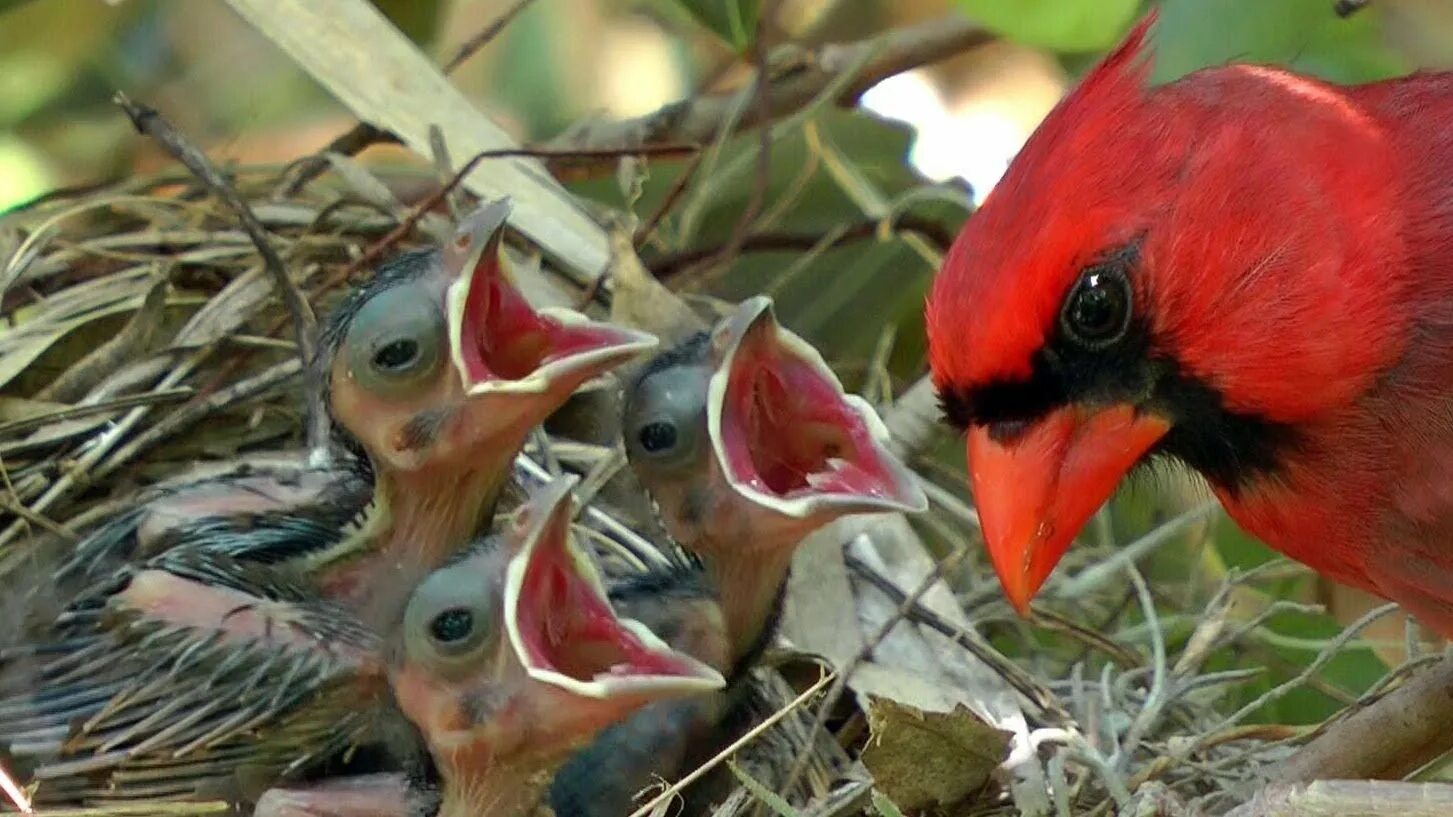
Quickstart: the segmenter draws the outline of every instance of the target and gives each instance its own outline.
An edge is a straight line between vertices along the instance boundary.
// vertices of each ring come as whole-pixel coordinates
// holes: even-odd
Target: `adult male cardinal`
[[[1022,612],[1083,525],[1131,469],[1158,455],[1184,462],[1206,478],[1232,518],[1268,544],[1333,579],[1394,599],[1445,635],[1453,636],[1453,74],[1433,73],[1345,88],[1271,67],[1224,64],[1152,89],[1144,41],[1153,17],[1144,21],[1044,121],[954,244],[932,289],[926,313],[933,376],[949,421],[965,430],[973,488],[991,556],[1009,599]]]

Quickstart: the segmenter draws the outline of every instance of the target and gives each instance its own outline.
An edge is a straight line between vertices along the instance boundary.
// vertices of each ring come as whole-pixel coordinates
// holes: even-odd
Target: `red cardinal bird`
[[[1083,525],[1132,468],[1160,455],[1188,464],[1207,479],[1233,520],[1277,549],[1334,579],[1397,601],[1446,635],[1453,636],[1453,74],[1438,73],[1344,88],[1271,67],[1225,64],[1151,89],[1143,43],[1153,18],[1147,19],[1048,116],[955,242],[931,291],[926,313],[932,372],[948,419],[966,432],[973,487],[991,556],[1010,600],[1022,612]]]

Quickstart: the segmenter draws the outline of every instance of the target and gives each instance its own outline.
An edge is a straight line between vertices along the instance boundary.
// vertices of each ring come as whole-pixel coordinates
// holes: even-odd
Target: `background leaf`
[[[739,53],[744,53],[750,48],[760,11],[760,0],[675,0],[679,5],[695,20],[729,44]]]
[[[991,30],[1015,42],[1066,52],[1098,51],[1109,47],[1117,41],[1140,9],[1141,0],[955,0],[958,8]]]

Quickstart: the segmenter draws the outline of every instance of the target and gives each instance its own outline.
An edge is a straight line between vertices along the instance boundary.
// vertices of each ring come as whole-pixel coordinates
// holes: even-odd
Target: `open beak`
[[[967,452],[975,501],[988,550],[1009,601],[1021,615],[1026,614],[1031,600],[1092,514],[1113,494],[1122,477],[1168,432],[1171,423],[1156,415],[1139,413],[1128,404],[1096,409],[1073,407],[1058,409],[1034,424],[1023,434],[1004,441],[995,440],[986,427],[976,426],[968,433]]]
[[[522,516],[511,536],[518,549],[507,567],[504,603],[506,627],[514,650],[531,678],[582,696],[599,699],[623,697],[669,698],[723,688],[725,681],[716,670],[690,656],[672,649],[642,623],[616,616],[590,556],[579,549],[569,531],[572,514],[571,490],[579,479],[567,475],[541,487],[519,511]]]
[[[451,357],[467,394],[509,393],[534,394],[574,390],[580,385],[656,347],[656,337],[609,323],[594,321],[573,310],[558,308],[534,309],[508,279],[501,247],[503,228],[513,205],[506,198],[485,204],[463,222],[444,254],[445,267],[458,272],[446,295]]]
[[[815,348],[777,323],[770,298],[759,296],[749,299],[712,333],[712,351],[716,366],[708,384],[708,428],[713,450],[729,482],[738,493],[758,504],[798,519],[817,515],[891,511],[920,512],[928,505],[914,474],[887,449],[888,431],[872,407],[857,395],[849,395]]]

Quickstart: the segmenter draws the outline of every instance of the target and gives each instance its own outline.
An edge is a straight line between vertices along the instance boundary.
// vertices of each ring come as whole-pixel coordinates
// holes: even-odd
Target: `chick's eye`
[[[674,424],[663,421],[657,421],[646,424],[638,431],[638,440],[642,450],[654,454],[659,454],[668,452],[676,446],[678,439],[677,429]]]
[[[622,422],[626,452],[633,465],[656,471],[677,472],[696,463],[708,443],[706,399],[708,388],[707,376],[700,367],[676,367],[657,372],[636,385],[628,399]]]
[[[441,612],[430,622],[429,629],[431,637],[440,643],[446,645],[453,645],[468,640],[472,633],[474,624],[472,611],[464,608],[455,608]]]
[[[1125,333],[1131,316],[1132,298],[1129,283],[1122,271],[1114,268],[1097,268],[1084,272],[1063,306],[1061,321],[1064,330],[1070,339],[1090,349],[1104,348],[1118,341]]]
[[[447,358],[445,322],[435,299],[425,289],[405,285],[379,293],[358,310],[345,337],[343,350],[350,368],[363,387],[374,393],[388,397],[406,398],[435,382],[435,376]]]
[[[392,341],[375,352],[373,360],[375,368],[386,371],[399,371],[407,369],[418,359],[420,351],[418,342],[413,339],[405,338]]]

